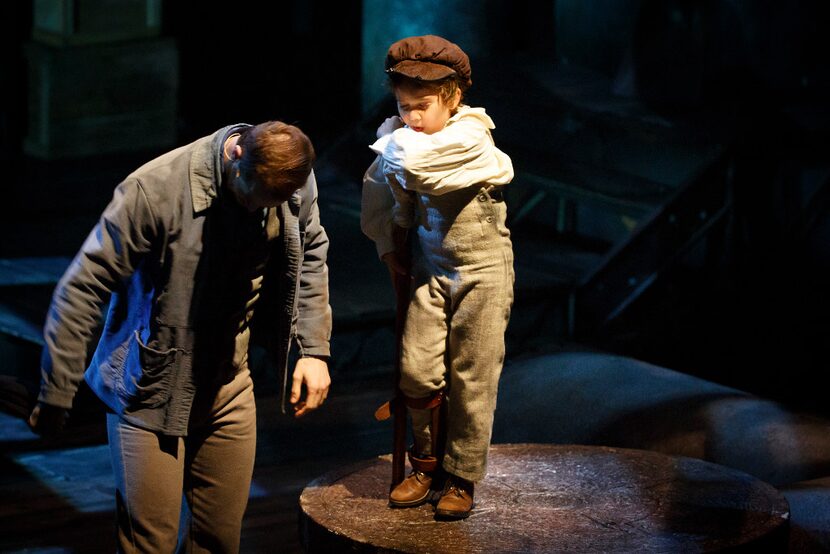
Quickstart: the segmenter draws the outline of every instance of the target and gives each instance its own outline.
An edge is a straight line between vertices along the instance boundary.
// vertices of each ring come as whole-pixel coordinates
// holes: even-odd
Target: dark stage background
[[[467,103],[484,106],[495,121],[494,140],[513,160],[517,176],[505,191],[516,258],[516,299],[507,336],[507,357],[494,438],[498,442],[570,442],[650,449],[720,462],[817,497],[788,496],[798,523],[819,551],[830,543],[825,419],[793,419],[792,412],[830,417],[824,380],[830,357],[830,63],[830,3],[825,1],[757,2],[734,0],[412,0],[217,2],[162,0],[31,0],[0,3],[0,163],[0,385],[2,550],[35,547],[112,552],[112,492],[100,405],[85,388],[79,392],[65,436],[52,441],[35,438],[20,420],[37,389],[42,320],[54,285],[124,176],[150,158],[231,123],[280,119],[303,127],[316,146],[321,216],[330,237],[331,299],[334,313],[332,393],[325,408],[299,422],[277,416],[269,363],[254,352],[260,437],[254,483],[243,534],[243,552],[300,551],[296,502],[303,485],[325,471],[388,451],[388,430],[370,421],[372,411],[388,394],[393,343],[393,299],[386,272],[359,228],[360,188],[377,124],[394,112],[381,69],[387,45],[403,36],[436,33],[460,44],[471,57],[474,83]]]
[[[520,273],[518,286],[546,300],[544,313],[515,310],[513,328],[533,327],[536,340],[514,342],[512,353],[573,342],[627,354],[815,410],[824,405],[817,382],[827,368],[828,302],[828,71],[827,4],[816,0],[785,3],[652,1],[448,2],[367,2],[278,2],[247,4],[176,2],[77,2],[63,38],[39,30],[31,2],[9,2],[2,6],[2,104],[0,134],[5,177],[2,182],[2,257],[69,256],[75,251],[121,176],[153,155],[235,121],[287,120],[303,127],[318,146],[321,195],[347,199],[356,210],[360,176],[371,159],[366,145],[376,124],[392,109],[378,70],[387,44],[405,34],[439,32],[462,44],[472,56],[475,83],[469,101],[486,106],[498,125],[494,137],[517,163],[517,177],[510,200],[518,253],[537,271]],[[671,223],[659,223],[646,241],[625,254],[624,272],[642,270],[653,280],[631,276],[639,289],[633,297],[620,291],[614,308],[580,308],[591,303],[591,287],[579,289],[614,248],[621,245],[695,175],[717,164],[729,190],[701,193],[700,218],[721,208],[720,218],[692,240],[674,239]],[[120,38],[116,31],[138,25],[128,14],[155,5],[156,27],[151,36]],[[125,45],[123,65],[96,53],[111,44]],[[153,63],[152,41],[163,41],[166,48]],[[99,64],[81,71],[72,67],[86,58]],[[135,92],[131,95],[111,85],[120,79]],[[128,71],[140,63],[149,67],[142,75]],[[160,123],[148,127],[143,109]],[[95,125],[115,128],[96,135]],[[630,205],[648,199],[639,211]]]

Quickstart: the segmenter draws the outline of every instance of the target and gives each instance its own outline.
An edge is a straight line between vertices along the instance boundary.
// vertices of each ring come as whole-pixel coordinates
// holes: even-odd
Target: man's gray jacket
[[[197,388],[213,384],[217,375],[201,375],[201,369],[216,362],[211,347],[222,324],[215,300],[223,294],[216,278],[239,269],[224,266],[222,257],[210,253],[224,241],[226,250],[236,247],[226,231],[220,233],[211,223],[219,207],[222,142],[227,133],[246,127],[236,124],[163,155],[133,172],[117,187],[112,200],[56,288],[46,320],[40,401],[68,409],[82,377],[109,408],[134,425],[171,435],[186,436],[190,410]],[[279,239],[273,241],[252,326],[252,337],[268,347],[278,368],[283,412],[289,383],[287,363],[290,344],[295,340],[301,356],[328,357],[332,315],[328,302],[327,236],[319,220],[316,182],[312,172],[304,186],[278,208],[282,227]],[[86,371],[86,359],[97,338],[97,347]],[[101,313],[109,303],[99,339]]]

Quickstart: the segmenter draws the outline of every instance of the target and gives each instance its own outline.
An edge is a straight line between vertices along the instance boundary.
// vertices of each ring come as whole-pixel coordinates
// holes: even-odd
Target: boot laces
[[[456,483],[450,480],[447,485],[444,495],[453,494],[460,498],[463,497],[464,493],[466,492],[465,489]]]

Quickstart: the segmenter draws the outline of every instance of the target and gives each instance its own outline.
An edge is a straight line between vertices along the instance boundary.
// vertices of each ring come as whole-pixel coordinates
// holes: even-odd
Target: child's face
[[[432,134],[443,129],[451,115],[458,102],[454,102],[453,106],[447,104],[442,101],[439,95],[430,89],[422,88],[398,87],[395,92],[399,114],[404,123],[412,129],[418,132],[423,132],[427,134]]]

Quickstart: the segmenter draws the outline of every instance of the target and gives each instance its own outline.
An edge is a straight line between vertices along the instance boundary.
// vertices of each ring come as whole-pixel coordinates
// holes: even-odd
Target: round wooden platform
[[[448,522],[434,520],[432,504],[408,509],[390,509],[387,503],[392,458],[386,456],[326,474],[310,483],[300,495],[300,522],[303,544],[310,553],[335,551],[436,553],[447,552],[702,552],[764,548],[764,552],[787,552],[788,503],[775,488],[741,472],[696,459],[674,457],[646,451],[597,447],[530,444],[492,445],[487,478],[476,487],[476,509],[467,520]]]

